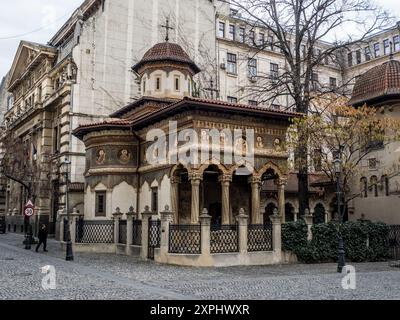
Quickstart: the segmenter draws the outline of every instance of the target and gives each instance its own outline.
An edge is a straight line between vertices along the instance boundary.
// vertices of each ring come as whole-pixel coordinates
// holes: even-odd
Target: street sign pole
[[[24,209],[24,213],[26,224],[25,244],[25,249],[27,250],[31,250],[31,245],[33,242],[33,238],[32,227],[30,223],[30,219],[34,214],[34,206],[31,200],[30,199],[26,205],[25,205]]]

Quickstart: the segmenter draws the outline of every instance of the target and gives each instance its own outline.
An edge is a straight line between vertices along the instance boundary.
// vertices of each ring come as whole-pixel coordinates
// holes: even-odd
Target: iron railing
[[[170,225],[169,232],[169,253],[182,254],[201,254],[201,225]]]
[[[133,235],[132,243],[133,245],[140,246],[142,245],[142,221],[140,220],[133,220],[133,232],[132,237]]]
[[[148,258],[150,259],[154,259],[154,249],[156,248],[160,248],[161,238],[161,221],[158,220],[156,221],[149,219],[148,234]]]
[[[215,226],[211,226],[210,243],[210,253],[233,253],[239,251],[238,238],[239,240],[238,233],[238,225],[219,225]]]
[[[119,244],[127,244],[127,220],[120,220],[119,223]]]
[[[262,224],[260,225],[248,225],[248,237],[247,248],[248,252],[271,251],[273,250],[272,239],[272,224]]]
[[[108,244],[114,243],[114,221],[94,221],[80,220],[77,224],[76,239],[76,243],[97,244],[103,243]]]

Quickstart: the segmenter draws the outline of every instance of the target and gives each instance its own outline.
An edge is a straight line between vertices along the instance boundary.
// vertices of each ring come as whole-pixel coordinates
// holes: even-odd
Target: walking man
[[[46,248],[47,248],[47,241],[48,233],[47,228],[45,224],[43,224],[40,229],[38,234],[39,242],[36,248],[36,251],[37,253],[40,247],[42,243],[43,245],[44,252],[48,252]]]

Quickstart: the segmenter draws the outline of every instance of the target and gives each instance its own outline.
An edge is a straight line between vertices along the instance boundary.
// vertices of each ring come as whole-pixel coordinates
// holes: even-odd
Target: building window
[[[250,58],[248,61],[248,76],[251,77],[256,77],[257,75],[257,60],[253,58]]]
[[[238,14],[238,10],[234,9],[231,8],[230,11],[230,15],[232,16],[236,16]]]
[[[96,209],[95,216],[98,217],[105,217],[106,215],[106,192],[104,191],[100,191],[102,192],[96,192],[96,203],[95,205]]]
[[[366,61],[370,61],[372,57],[371,56],[371,52],[370,47],[365,47],[364,51],[365,55],[365,59]]]
[[[280,110],[280,105],[276,104],[271,104],[271,109],[276,110]]]
[[[382,176],[382,183],[384,187],[385,195],[385,196],[389,196],[390,194],[390,190],[389,179],[387,175],[383,175],[385,176]]]
[[[225,23],[223,22],[219,22],[219,32],[218,34],[220,38],[225,38]]]
[[[161,90],[161,77],[156,77],[156,90],[159,91]]]
[[[7,100],[7,110],[9,110],[13,107],[14,99],[13,95],[10,95]]]
[[[254,100],[249,100],[248,103],[250,106],[257,106],[258,104],[258,102]]]
[[[58,125],[54,127],[53,132],[53,152],[54,154],[58,154],[60,151],[60,129],[59,125]]]
[[[143,83],[143,92],[141,93],[145,94],[146,92],[146,81],[144,78]]]
[[[318,172],[321,171],[322,171],[322,153],[321,149],[315,149],[314,152],[314,156],[313,160],[314,164],[314,170]]]
[[[362,177],[360,180],[360,183],[361,195],[363,198],[367,198],[368,196],[368,182],[366,177]]]
[[[233,74],[237,74],[237,58],[236,54],[227,53],[227,72]]]
[[[236,31],[235,25],[231,25],[233,24],[229,25],[229,39],[233,41],[235,41]]]
[[[152,188],[151,189],[151,211],[155,213],[158,213],[158,188],[156,187]]]
[[[239,41],[243,43],[245,42],[245,29],[244,27],[240,27],[239,32]]]
[[[317,90],[319,87],[319,80],[318,73],[312,73],[311,82],[313,90]]]
[[[372,176],[370,180],[370,190],[372,190],[374,195],[374,197],[378,197],[378,180],[376,176]]]
[[[237,103],[238,101],[239,100],[235,97],[229,96],[228,95],[227,100],[229,103]]]
[[[385,39],[383,42],[384,51],[384,55],[386,55],[390,54],[390,43],[388,39]]]
[[[374,54],[375,58],[379,57],[380,55],[380,45],[379,43],[375,43],[374,46]]]
[[[370,170],[374,170],[377,169],[377,160],[376,158],[372,158],[368,160],[368,166]]]
[[[261,48],[264,48],[265,42],[265,34],[263,33],[259,33],[259,45],[263,47]]]
[[[359,64],[362,62],[361,57],[361,52],[362,51],[358,50],[356,52],[356,63]]]
[[[181,77],[177,76],[175,78],[175,84],[174,82],[175,87],[175,91],[180,91],[180,78]]]
[[[249,36],[249,45],[253,46],[253,45],[257,44],[255,42],[255,33],[254,31],[250,31]]]
[[[394,52],[400,51],[400,36],[398,35],[396,36],[394,36],[393,39],[394,48]]]
[[[279,77],[279,65],[275,63],[270,63],[270,67],[271,79],[273,81],[277,81]]]
[[[350,68],[353,64],[353,59],[352,52],[348,53],[347,57],[348,65]]]
[[[274,51],[274,38],[271,34],[270,36],[269,34],[267,42],[267,46],[269,46],[270,50],[273,51]]]
[[[331,77],[329,78],[330,88],[333,90],[337,88],[337,79],[333,77]]]

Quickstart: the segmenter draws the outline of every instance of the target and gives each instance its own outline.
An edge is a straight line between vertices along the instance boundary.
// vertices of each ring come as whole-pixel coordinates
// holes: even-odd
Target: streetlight
[[[68,226],[67,231],[66,252],[66,261],[73,261],[74,259],[72,245],[70,227],[70,222],[69,203],[69,199],[68,195],[69,189],[69,165],[72,163],[68,160],[67,156],[64,160],[63,164],[65,168],[65,180],[66,184],[65,201],[65,205],[67,216]]]
[[[341,229],[343,221],[343,217],[341,213],[341,188],[340,181],[341,173],[342,169],[341,150],[337,153],[337,155],[333,162],[335,172],[336,176],[337,190],[337,206],[339,221],[339,240],[338,261],[338,265],[337,269],[338,273],[342,273],[343,268],[345,265],[345,258],[344,243],[342,234]]]

